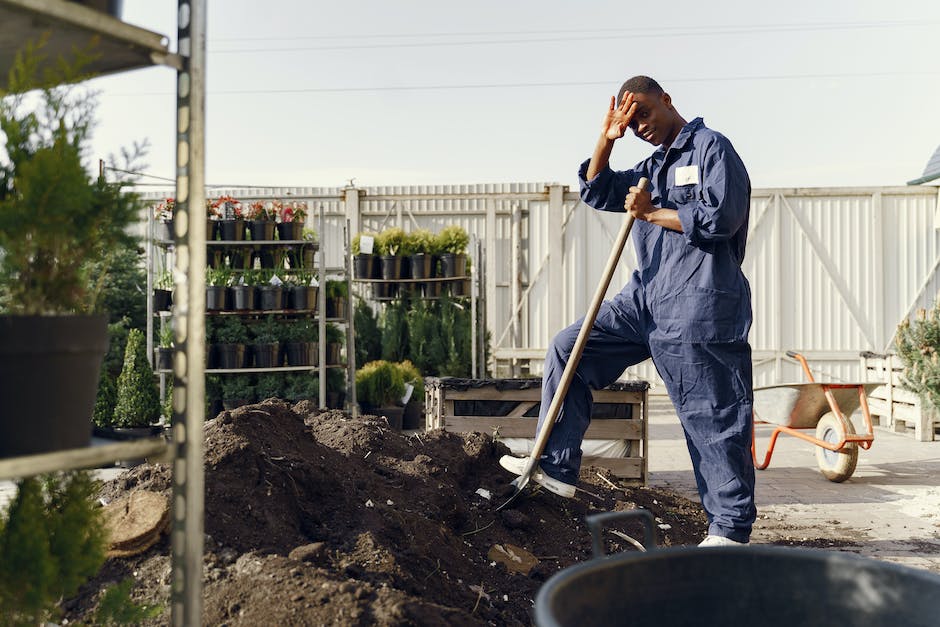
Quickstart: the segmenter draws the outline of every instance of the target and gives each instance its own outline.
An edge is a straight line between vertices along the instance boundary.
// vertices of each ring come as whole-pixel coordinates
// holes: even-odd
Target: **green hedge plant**
[[[930,311],[919,309],[913,321],[905,320],[899,325],[895,341],[897,352],[903,364],[903,376],[905,385],[934,407],[940,409],[940,300]]]
[[[159,420],[161,413],[161,405],[159,392],[152,369],[147,358],[144,334],[140,329],[131,329],[128,338],[123,369],[117,381],[117,400],[114,411],[114,425],[120,427],[139,427],[154,424]]]

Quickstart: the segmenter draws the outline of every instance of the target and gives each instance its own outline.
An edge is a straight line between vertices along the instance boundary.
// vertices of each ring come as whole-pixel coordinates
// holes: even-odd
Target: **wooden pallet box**
[[[883,382],[867,396],[874,426],[911,436],[918,441],[932,441],[940,439],[940,416],[934,408],[923,403],[919,396],[904,387],[902,375],[903,369],[901,361],[895,354],[877,354],[864,351],[861,355],[861,368],[865,382]]]
[[[426,424],[428,430],[440,428],[450,431],[487,433],[503,441],[517,454],[527,454],[534,443],[541,393],[541,379],[465,379],[446,377],[429,377],[424,379]],[[645,381],[616,382],[604,389],[593,391],[594,406],[591,423],[585,436],[583,465],[595,465],[608,469],[616,476],[632,483],[645,484],[647,479],[647,405],[649,384]]]

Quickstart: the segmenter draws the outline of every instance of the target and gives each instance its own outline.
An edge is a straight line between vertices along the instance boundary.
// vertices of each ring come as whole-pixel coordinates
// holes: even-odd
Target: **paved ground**
[[[751,542],[769,542],[782,539],[800,541],[824,538],[853,543],[843,549],[940,573],[940,441],[918,442],[909,436],[877,429],[871,450],[861,450],[857,468],[852,478],[841,484],[829,482],[818,472],[813,445],[793,437],[780,435],[769,468],[757,472],[757,491],[758,519]],[[665,396],[650,396],[649,458],[650,484],[668,487],[698,499],[684,438],[671,404]],[[769,439],[769,428],[758,429],[758,450],[761,457]],[[860,422],[855,420],[857,430],[862,431]]]

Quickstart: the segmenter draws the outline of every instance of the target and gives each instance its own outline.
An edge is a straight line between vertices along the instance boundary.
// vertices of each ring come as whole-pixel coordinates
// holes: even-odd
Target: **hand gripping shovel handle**
[[[517,496],[529,482],[544,449],[576,371],[594,323],[631,231],[635,218],[630,214],[621,227],[604,271],[589,308],[584,318],[575,343],[544,420],[522,474],[511,483],[517,487],[516,493],[498,509],[502,509]],[[642,190],[646,189],[648,182],[647,178],[641,178],[637,186]]]

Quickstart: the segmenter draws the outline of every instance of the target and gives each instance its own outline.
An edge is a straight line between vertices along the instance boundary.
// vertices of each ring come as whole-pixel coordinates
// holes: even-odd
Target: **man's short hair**
[[[661,95],[665,92],[658,83],[653,79],[647,76],[639,75],[628,79],[621,87],[617,97],[617,105],[621,102],[626,92],[636,93]]]

